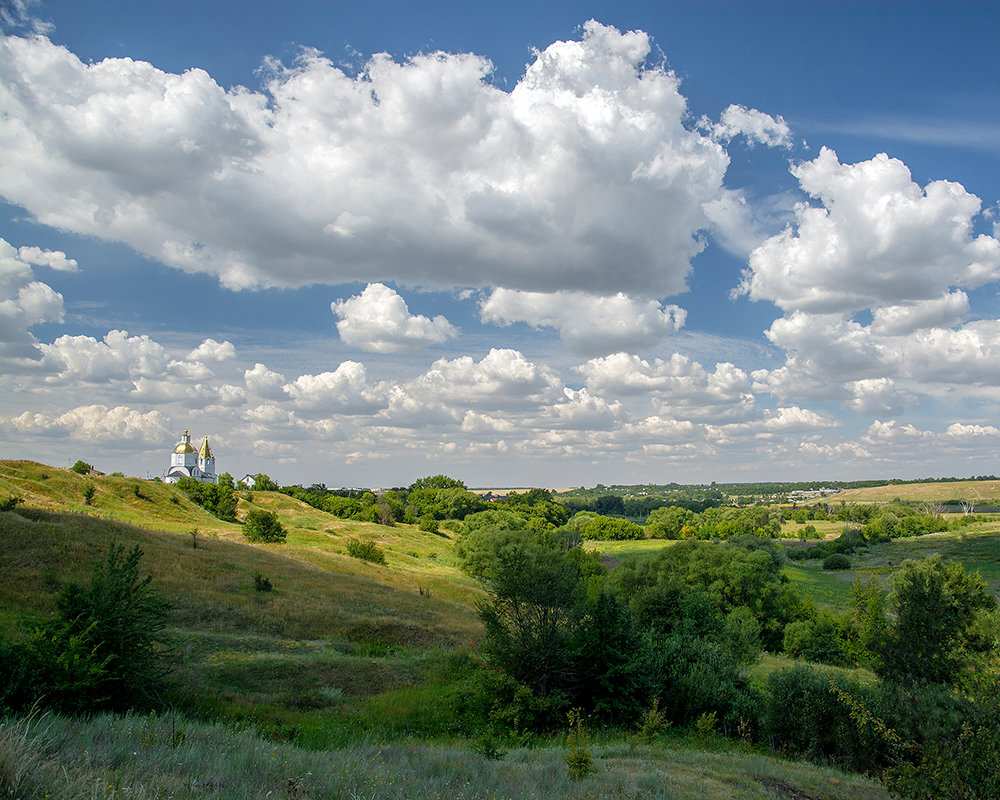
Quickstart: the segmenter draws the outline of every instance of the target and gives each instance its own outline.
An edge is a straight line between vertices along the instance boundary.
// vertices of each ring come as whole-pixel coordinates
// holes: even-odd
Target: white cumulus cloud
[[[377,54],[354,76],[314,51],[305,51],[292,66],[269,61],[263,89],[223,88],[200,68],[174,75],[125,57],[87,63],[43,36],[0,38],[0,195],[51,227],[117,241],[175,268],[216,274],[229,288],[391,280],[407,285],[496,287],[549,292],[563,289],[664,297],[684,290],[691,258],[704,248],[705,204],[719,197],[729,160],[723,146],[690,125],[676,75],[650,61],[650,38],[640,31],[624,32],[590,21],[579,40],[556,42],[539,52],[510,92],[489,83],[490,62],[472,54],[422,53],[400,62]],[[772,138],[776,129],[741,111],[749,135]]]
[[[773,117],[761,111],[734,104],[727,107],[722,114],[718,123],[714,123],[703,117],[700,123],[701,127],[710,131],[712,136],[717,140],[727,142],[739,135],[744,135],[751,146],[756,142],[772,147],[791,147],[791,132],[789,126],[781,116]]]
[[[228,341],[219,342],[211,338],[207,338],[196,348],[187,355],[187,360],[203,363],[214,362],[221,363],[236,358],[236,350],[234,345]]]
[[[981,209],[981,201],[957,183],[939,180],[920,188],[903,162],[882,154],[859,164],[841,164],[832,150],[824,148],[817,158],[792,169],[804,190],[822,203],[822,207],[800,204],[796,211],[796,224],[753,250],[739,290],[755,300],[771,300],[785,311],[834,312],[851,313],[863,309],[939,299],[943,291],[954,286],[974,288],[1000,278],[1000,241],[986,235],[972,236],[972,221]]]
[[[67,436],[77,441],[110,442],[125,444],[154,444],[166,441],[170,436],[163,415],[157,411],[142,412],[125,406],[111,408],[98,404],[75,408],[59,415],[25,412],[9,421],[19,432],[51,436]]]
[[[458,330],[439,314],[432,319],[422,315],[411,315],[405,301],[397,292],[381,283],[374,283],[368,285],[360,295],[331,303],[332,312],[340,318],[336,325],[339,334],[344,343],[370,352],[389,353],[417,351],[433,344],[440,344],[458,335]]]
[[[34,325],[45,322],[62,322],[64,318],[63,296],[48,285],[34,279],[32,265],[52,265],[61,270],[65,264],[76,263],[66,259],[65,254],[57,251],[44,251],[36,247],[16,248],[0,237],[0,357],[11,367],[18,360],[38,361],[41,357],[37,341],[29,329]]]
[[[507,325],[517,322],[524,322],[536,328],[547,327],[555,329],[570,350],[587,355],[639,350],[654,346],[666,336],[682,328],[687,312],[675,305],[662,304],[654,300],[637,300],[620,293],[606,297],[597,297],[578,292],[567,291],[551,293],[527,292],[498,288],[482,301],[480,311],[481,321]]]
[[[384,393],[380,387],[369,382],[365,366],[359,362],[345,361],[339,365],[335,371],[318,374],[304,374],[284,386],[284,390],[298,408],[320,415],[329,414],[363,414],[373,412],[385,405]]]

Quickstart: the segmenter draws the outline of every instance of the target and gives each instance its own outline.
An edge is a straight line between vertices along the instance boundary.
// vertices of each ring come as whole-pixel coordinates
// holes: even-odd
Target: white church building
[[[190,477],[202,482],[217,483],[217,477],[215,469],[215,459],[206,435],[201,447],[197,452],[192,445],[188,430],[185,429],[182,439],[177,444],[171,453],[170,466],[163,480],[168,483],[175,483],[184,477]]]

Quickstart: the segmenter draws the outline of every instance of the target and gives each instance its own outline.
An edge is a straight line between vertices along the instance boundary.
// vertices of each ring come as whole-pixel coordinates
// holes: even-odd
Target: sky
[[[102,471],[161,476],[183,431],[210,439],[220,472],[268,474],[282,484],[398,487],[440,472],[480,487],[968,476],[1000,473],[1000,85],[994,56],[1000,6],[989,2],[506,2],[172,2],[0,0],[0,457],[67,466],[82,458]]]

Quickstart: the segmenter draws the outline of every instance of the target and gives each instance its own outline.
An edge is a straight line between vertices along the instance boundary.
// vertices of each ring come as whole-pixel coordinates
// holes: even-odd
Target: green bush
[[[0,647],[0,705],[22,710],[37,704],[72,713],[108,708],[149,707],[158,703],[165,670],[160,664],[166,618],[166,606],[151,586],[151,577],[139,578],[139,563],[143,552],[136,546],[126,554],[124,546],[112,543],[105,558],[95,566],[89,588],[73,583],[65,585],[57,599],[58,616],[33,629],[25,641]]]
[[[833,677],[807,666],[798,666],[772,672],[767,678],[763,716],[763,732],[773,744],[785,752],[803,755],[815,761],[834,761],[850,769],[865,771],[885,763],[887,756],[887,743],[870,730],[861,731],[852,716],[852,705],[841,700],[837,690],[853,702],[865,707],[871,706],[870,692],[841,676]]]
[[[272,591],[273,587],[270,580],[259,572],[254,572],[253,579],[256,591],[264,593],[268,593]]]
[[[79,459],[70,469],[74,472],[81,475],[87,475],[92,469],[92,465]]]
[[[848,666],[849,660],[841,644],[840,627],[844,624],[828,614],[822,614],[816,618],[791,622],[784,629],[783,648],[787,655],[796,658],[803,658],[812,662]]]
[[[235,522],[236,518],[237,499],[231,475],[224,473],[219,476],[218,484],[203,482],[194,478],[186,477],[180,478],[177,482],[177,487],[194,502],[202,507],[221,520]]]
[[[260,509],[251,509],[243,521],[243,534],[250,543],[284,543],[286,539],[286,531],[280,523],[275,513]]]
[[[386,561],[384,551],[380,548],[371,540],[359,540],[352,537],[347,544],[347,554],[352,557],[369,562],[379,564],[385,565]]]
[[[847,556],[841,553],[834,553],[823,560],[822,567],[825,570],[842,570],[849,569],[851,565],[850,560]]]
[[[593,768],[593,757],[589,745],[589,738],[583,726],[582,719],[582,710],[578,708],[570,711],[568,715],[569,731],[567,738],[567,750],[564,756],[567,764],[569,777],[573,780],[579,780],[592,772]]]
[[[423,515],[419,521],[419,530],[424,532],[437,533],[439,532],[439,521],[431,515]]]

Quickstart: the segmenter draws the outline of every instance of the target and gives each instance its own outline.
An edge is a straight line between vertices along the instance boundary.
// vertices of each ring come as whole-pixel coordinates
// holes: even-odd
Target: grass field
[[[649,746],[621,738],[592,744],[593,772],[580,780],[569,780],[561,745],[513,749],[499,761],[474,752],[475,743],[468,740],[435,746],[413,741],[391,743],[373,741],[319,752],[268,740],[252,732],[180,718],[100,715],[84,720],[47,716],[28,723],[16,720],[0,721],[0,768],[14,777],[4,780],[15,797],[60,797],[66,800],[110,800],[114,798],[302,798],[468,800],[619,800],[626,797],[656,800],[760,800],[764,798],[823,798],[827,800],[889,800],[886,790],[865,778],[807,764],[781,760],[748,750],[733,741],[709,738],[695,745],[669,740]]]
[[[950,481],[907,484],[900,484],[844,490],[820,502],[838,504],[842,501],[854,503],[876,503],[891,502],[896,499],[918,502],[941,502],[965,499],[981,503],[1000,501],[1000,481]]]
[[[40,621],[54,612],[55,596],[64,581],[88,582],[91,570],[112,540],[144,550],[142,565],[171,606],[171,636],[180,667],[173,676],[174,702],[210,715],[251,715],[290,725],[320,727],[336,719],[360,730],[379,721],[353,701],[428,683],[428,673],[455,648],[469,648],[481,629],[471,604],[483,591],[457,567],[448,536],[420,532],[411,526],[387,527],[338,519],[279,493],[254,492],[252,505],[242,498],[238,514],[257,506],[275,511],[288,531],[287,544],[250,545],[243,539],[241,526],[219,521],[186,499],[177,488],[154,481],[81,475],[28,462],[0,462],[0,500],[11,494],[25,499],[15,510],[0,514],[0,561],[6,568],[0,587],[0,634],[16,637],[22,624]],[[378,566],[345,555],[350,538],[371,539],[385,550],[387,564]],[[271,580],[273,592],[257,592],[253,578],[257,572]],[[83,504],[83,488],[89,483],[96,487],[92,506]]]
[[[170,680],[170,702],[186,716],[171,719],[105,715],[73,722],[50,716],[22,736],[23,751],[17,751],[16,720],[0,722],[0,774],[11,756],[31,765],[31,797],[98,798],[137,797],[564,798],[884,798],[884,790],[855,776],[774,759],[723,739],[693,743],[677,733],[652,748],[622,737],[594,740],[597,774],[575,783],[567,780],[562,744],[550,742],[512,751],[501,763],[480,755],[465,723],[470,710],[465,679],[475,664],[475,644],[482,631],[473,606],[483,590],[458,568],[450,533],[430,534],[406,525],[387,527],[336,518],[280,493],[256,492],[239,500],[239,516],[254,507],[275,511],[287,531],[286,544],[252,545],[243,539],[241,526],[216,520],[170,485],[133,478],[90,477],[32,462],[0,462],[0,501],[13,494],[25,503],[0,515],[0,635],[13,638],[54,612],[55,597],[64,581],[86,582],[111,541],[143,548],[142,566],[171,605],[171,648],[176,667]],[[843,606],[856,576],[884,577],[905,558],[938,553],[979,569],[995,589],[1000,586],[1000,538],[989,524],[954,533],[893,542],[858,556],[851,571],[827,574],[813,561],[787,566],[788,577],[825,607]],[[610,560],[649,559],[673,541],[588,542]],[[361,561],[345,554],[351,538],[371,540],[386,553],[384,566]],[[754,670],[757,678],[795,662],[769,655]],[[253,577],[257,572],[271,580],[273,592],[257,592]],[[843,523],[829,523],[828,537],[838,535]],[[94,485],[92,505],[83,501],[87,485]]]

